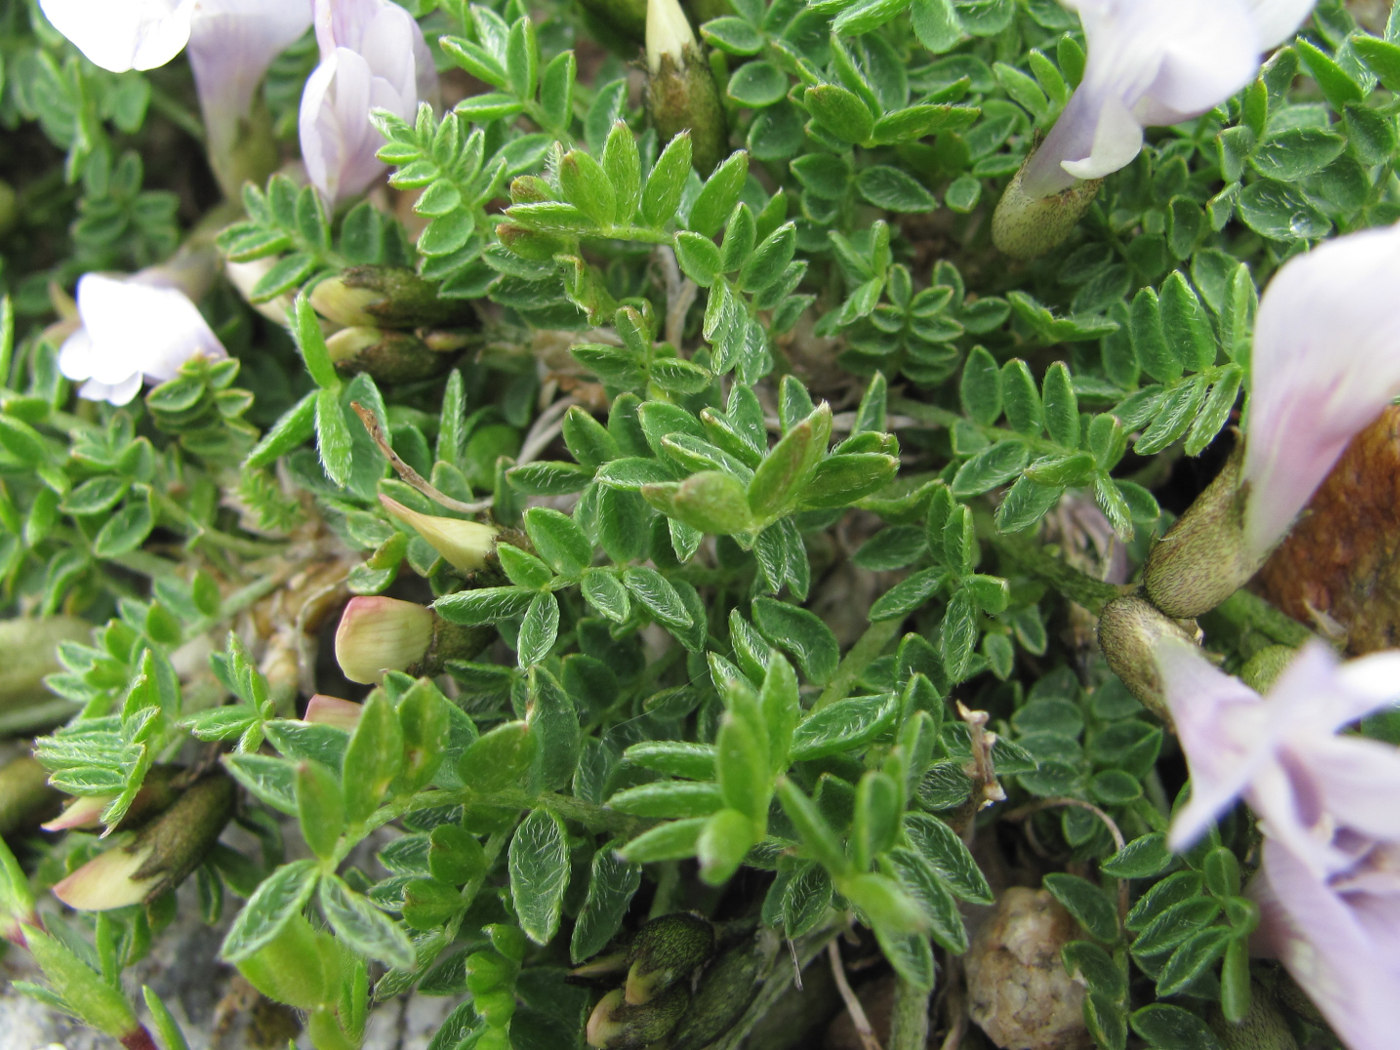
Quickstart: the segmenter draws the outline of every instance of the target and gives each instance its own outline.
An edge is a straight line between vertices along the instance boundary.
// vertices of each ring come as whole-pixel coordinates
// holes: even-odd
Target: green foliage
[[[243,835],[213,849],[195,875],[202,914],[225,929],[221,954],[262,991],[302,1012],[317,1048],[359,1046],[371,1005],[410,991],[459,999],[430,1048],[578,1046],[596,997],[565,979],[564,961],[597,973],[657,914],[703,911],[748,980],[727,1006],[788,982],[791,950],[803,964],[852,922],[865,926],[907,991],[930,992],[947,957],[970,950],[963,907],[998,903],[972,851],[1011,847],[1078,925],[1059,957],[1085,990],[1084,1025],[1103,1050],[1220,1046],[1209,1011],[1239,1021],[1251,1007],[1252,827],[1237,813],[1182,857],[1165,846],[1178,775],[1168,731],[1104,667],[1087,623],[1168,523],[1193,457],[1222,458],[1252,377],[1251,342],[1260,293],[1277,267],[1329,235],[1396,221],[1400,21],[1365,27],[1331,1],[1233,99],[1173,129],[1149,130],[1141,156],[1109,177],[1067,241],[1036,262],[1010,263],[987,239],[994,200],[1083,78],[1087,59],[1078,16],[1050,0],[745,0],[691,7],[730,132],[718,165],[699,172],[689,130],[664,140],[633,98],[629,20],[600,4],[402,2],[422,24],[453,106],[374,115],[387,185],[336,210],[286,172],[220,205],[205,173],[186,170],[199,124],[187,64],[117,75],[95,68],[23,3],[0,10],[0,123],[16,145],[0,162],[0,577],[8,617],[70,617],[42,670],[45,704],[0,707],[6,734],[28,733],[54,788],[97,804],[105,828],[125,833],[172,762],[219,763],[238,786]],[[122,407],[76,399],[59,354],[77,319],[65,293],[84,272],[149,268],[211,241],[237,278],[195,298],[230,357],[196,358]],[[88,921],[44,916],[57,966],[79,976],[31,993],[77,1013],[75,994],[126,1014],[121,980],[177,905],[171,897]],[[434,634],[421,666],[359,691],[333,671],[330,629],[347,594],[405,599],[432,609]],[[257,98],[289,156],[311,37],[281,55]],[[451,529],[491,524],[478,569],[442,557],[439,537],[386,509],[381,496]],[[46,890],[101,847],[79,834],[42,848],[27,886]],[[1209,643],[1235,667],[1259,646],[1254,624],[1207,621]],[[185,1041],[171,1012],[146,988],[149,1023],[168,1047]],[[358,706],[306,721],[317,690],[351,696]]]

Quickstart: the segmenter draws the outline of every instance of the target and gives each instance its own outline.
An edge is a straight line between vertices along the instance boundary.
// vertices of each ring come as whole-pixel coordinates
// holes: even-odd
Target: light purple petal
[[[188,40],[195,0],[40,0],[40,7],[52,25],[96,65],[114,72],[152,69],[168,63],[184,48]]]
[[[1396,927],[1364,923],[1360,914],[1277,841],[1265,840],[1262,870],[1250,888],[1261,907],[1260,942],[1279,958],[1351,1050],[1392,1050],[1400,1025],[1400,943],[1395,940]]]
[[[1165,688],[1166,698],[1191,774],[1191,798],[1175,819],[1170,834],[1171,848],[1180,850],[1199,837],[1207,825],[1239,797],[1260,766],[1274,757],[1264,731],[1267,721],[1266,707],[1259,696],[1238,680],[1216,669],[1195,646],[1169,638],[1158,647],[1157,663]]]
[[[311,0],[201,0],[191,25],[189,55],[208,135],[208,147],[212,155],[225,156],[237,140],[239,121],[246,118],[251,110],[255,92],[273,60],[310,27],[312,19]]]
[[[1143,127],[1175,124],[1210,110],[1247,84],[1258,68],[1260,53],[1266,49],[1265,30],[1272,33],[1278,20],[1271,8],[1264,23],[1256,23],[1256,14],[1249,0],[1174,0],[1170,3],[1141,0],[1065,0],[1066,5],[1080,12],[1087,42],[1087,62],[1082,82],[1022,175],[1022,191],[1037,198],[1067,189],[1075,180],[1101,177],[1128,165],[1141,148]]]
[[[1251,550],[1263,554],[1279,541],[1350,442],[1400,391],[1400,312],[1394,308],[1393,292],[1400,284],[1400,226],[1339,237],[1283,265],[1266,289],[1256,318],[1243,478],[1250,487],[1245,510],[1245,541]]]

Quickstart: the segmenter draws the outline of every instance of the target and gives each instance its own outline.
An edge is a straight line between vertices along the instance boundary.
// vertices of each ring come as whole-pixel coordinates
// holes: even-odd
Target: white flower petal
[[[1267,287],[1256,318],[1243,478],[1250,486],[1244,516],[1245,544],[1262,556],[1282,538],[1353,436],[1371,422],[1400,391],[1400,314],[1394,309],[1393,292],[1400,283],[1400,226],[1340,237],[1284,264]]]
[[[1315,0],[1247,0],[1264,49],[1272,49],[1294,35],[1311,13]]]
[[[114,72],[152,69],[166,64],[184,48],[190,36],[190,26],[195,0],[41,0],[40,6],[48,20],[94,64]]]
[[[89,379],[92,375],[93,366],[92,361],[93,353],[92,342],[85,329],[80,328],[65,340],[59,351],[58,366],[62,375],[71,380],[77,381]]]

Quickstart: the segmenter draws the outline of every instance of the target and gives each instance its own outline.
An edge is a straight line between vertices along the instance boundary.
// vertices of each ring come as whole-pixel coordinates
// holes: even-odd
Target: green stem
[[[812,710],[816,711],[832,703],[845,698],[860,676],[898,634],[903,622],[901,616],[872,623],[843,658],[832,678],[814,704]]]
[[[1103,582],[1071,566],[1045,548],[1022,537],[997,533],[987,537],[1001,556],[1017,568],[1039,578],[1061,594],[1082,606],[1094,615],[1098,615],[1107,602],[1126,593],[1117,586]]]
[[[160,89],[152,87],[149,104],[151,108],[202,144],[205,140],[205,133],[201,121],[185,106]]]
[[[927,1043],[929,1028],[929,1001],[931,990],[918,987],[900,977],[896,985],[892,1017],[892,1023],[888,1046],[889,1050],[923,1050]]]
[[[1316,636],[1307,628],[1278,609],[1263,598],[1246,590],[1239,590],[1206,616],[1213,620],[1222,621],[1241,637],[1255,631],[1275,643],[1297,648]]]

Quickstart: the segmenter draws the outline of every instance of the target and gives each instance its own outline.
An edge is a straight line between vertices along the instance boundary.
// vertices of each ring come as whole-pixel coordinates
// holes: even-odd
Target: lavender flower
[[[95,64],[114,72],[151,69],[166,64],[187,46],[206,131],[208,156],[226,195],[236,198],[245,177],[260,181],[275,165],[275,147],[252,118],[256,102],[255,93],[273,59],[311,26],[311,0],[41,0],[41,7],[52,24]]]
[[[1081,14],[1089,53],[1083,79],[1048,136],[1026,163],[1019,189],[1033,200],[1069,189],[1078,180],[1097,179],[1128,165],[1141,149],[1143,127],[1173,125],[1204,113],[1246,85],[1258,69],[1260,55],[1294,32],[1311,10],[1313,0],[1178,0],[1171,3],[1140,0],[1061,0]]]
[[[224,358],[228,354],[186,293],[179,288],[168,270],[152,269],[133,276],[115,277],[97,273],[84,274],[77,286],[77,310],[83,326],[67,338],[60,349],[58,363],[63,376],[82,383],[78,396],[124,406],[137,395],[144,379],[163,381],[174,378],[186,361],[199,354],[214,358]]]
[[[1381,652],[1343,665],[1321,643],[1302,650],[1278,679],[1267,699],[1213,667],[1195,646],[1168,635],[1157,642],[1154,652],[1165,695],[1191,770],[1191,799],[1173,824],[1169,842],[1177,850],[1190,843],[1220,811],[1242,795],[1258,815],[1266,840],[1261,871],[1253,886],[1263,914],[1257,946],[1277,955],[1352,1050],[1378,1050],[1391,1046],[1400,1011],[1395,989],[1400,986],[1400,813],[1393,802],[1400,793],[1400,749],[1337,731],[1400,697],[1400,651]]]
[[[315,0],[315,27],[322,60],[307,82],[302,99],[299,124],[302,153],[310,180],[330,206],[364,192],[381,176],[386,166],[375,155],[383,140],[370,121],[371,111],[382,109],[411,120],[421,101],[437,102],[437,75],[421,29],[407,11],[388,0]]]
[[[1155,604],[1174,617],[1193,617],[1214,607],[1257,572],[1356,434],[1369,425],[1400,392],[1400,357],[1394,350],[1400,327],[1389,293],[1400,280],[1400,225],[1342,236],[1286,263],[1273,277],[1260,303],[1254,330],[1250,394],[1243,461],[1232,461],[1221,480],[1211,486],[1149,555],[1145,584]]]

